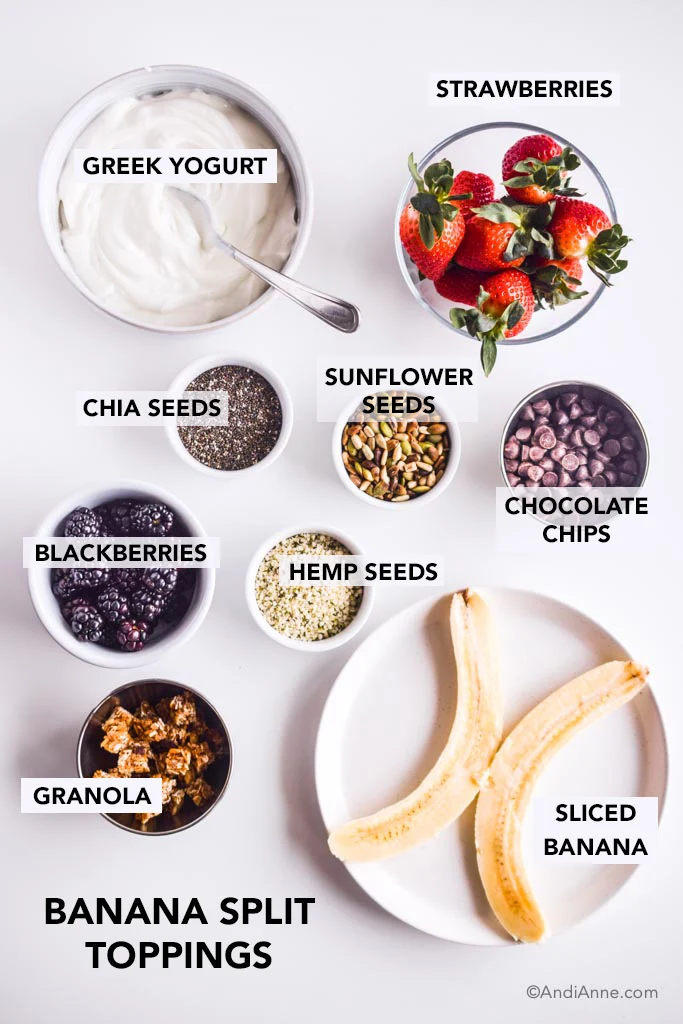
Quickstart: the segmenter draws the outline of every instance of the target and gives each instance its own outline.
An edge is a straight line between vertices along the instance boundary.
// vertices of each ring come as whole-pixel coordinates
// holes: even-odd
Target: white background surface
[[[680,1018],[680,670],[680,354],[676,181],[681,155],[675,112],[680,14],[674,3],[574,3],[556,22],[550,12],[516,11],[499,1],[478,9],[452,3],[259,3],[122,0],[116,4],[26,1],[5,11],[2,35],[3,263],[1,314],[4,350],[3,587],[3,739],[0,745],[3,812],[3,1018],[14,1024],[117,1021],[127,1017],[300,1022],[453,1017],[486,1021],[652,1020],[668,1024]],[[669,731],[673,773],[660,853],[600,915],[540,948],[470,949],[431,939],[391,919],[368,901],[327,853],[312,782],[313,744],[322,704],[349,648],[316,658],[270,644],[249,618],[242,593],[248,556],[271,531],[310,519],[347,529],[368,549],[392,532],[397,554],[429,556],[432,542],[448,555],[448,584],[496,583],[545,589],[595,615],[650,666]],[[479,117],[477,109],[429,106],[426,80],[436,70],[446,77],[482,57],[502,75],[605,69],[621,73],[622,105],[618,109],[524,108],[519,115],[575,139],[605,175],[633,244],[628,273],[581,323],[551,342],[504,352],[482,395],[479,424],[464,424],[462,465],[448,495],[403,520],[367,508],[342,488],[329,461],[329,427],[315,425],[314,366],[319,354],[392,348],[405,356],[434,343],[457,360],[475,361],[473,345],[446,332],[411,300],[395,263],[391,225],[407,157]],[[313,283],[357,300],[365,315],[361,334],[345,341],[282,299],[218,335],[173,340],[137,332],[96,313],[62,278],[40,237],[35,204],[37,168],[47,136],[65,109],[95,83],[141,64],[173,62],[211,65],[250,82],[280,106],[308,160],[317,196],[313,233],[299,272]],[[146,840],[120,832],[100,818],[19,815],[19,776],[64,776],[75,770],[75,737],[88,710],[132,673],[91,668],[64,653],[40,627],[30,605],[21,564],[21,539],[56,501],[81,486],[125,476],[150,480],[178,494],[224,543],[223,565],[210,618],[188,646],[153,665],[154,674],[195,685],[219,706],[233,734],[236,766],[225,801],[201,825],[173,839]],[[650,485],[659,550],[615,562],[603,545],[579,560],[571,547],[537,559],[495,553],[494,498],[499,432],[514,402],[538,384],[575,376],[604,383],[631,401],[647,427],[653,451]],[[294,394],[296,422],[288,452],[265,475],[223,484],[191,471],[171,451],[162,432],[75,426],[74,393],[86,389],[162,389],[189,360],[212,351],[255,354],[283,374]],[[44,897],[198,896],[213,916],[222,896],[316,897],[308,927],[158,929],[43,925]],[[90,969],[85,940],[272,940],[273,964],[267,971]],[[528,1000],[528,984],[657,988],[657,1003]],[[374,623],[425,594],[399,587],[378,592]]]

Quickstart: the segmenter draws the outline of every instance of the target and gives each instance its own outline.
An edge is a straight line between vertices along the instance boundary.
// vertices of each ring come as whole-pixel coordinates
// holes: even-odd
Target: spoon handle
[[[233,246],[229,246],[234,259],[264,281],[331,326],[345,333],[352,333],[357,330],[360,320],[359,310],[351,303],[327,294],[305,285],[253,259]]]

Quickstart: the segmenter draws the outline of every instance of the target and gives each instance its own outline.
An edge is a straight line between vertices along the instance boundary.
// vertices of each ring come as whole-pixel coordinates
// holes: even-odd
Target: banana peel
[[[533,708],[511,732],[495,756],[478,798],[475,820],[475,840],[479,873],[490,905],[500,923],[515,939],[531,943],[540,942],[547,934],[547,926],[526,874],[521,852],[522,823],[536,780],[552,757],[583,728],[629,701],[643,688],[647,680],[648,670],[632,661],[612,661],[594,668],[561,687]]]
[[[501,684],[497,644],[490,609],[479,593],[468,590],[453,594],[450,609],[450,631],[457,671],[457,704],[453,723],[447,741],[436,763],[419,786],[404,798],[372,815],[357,819],[332,831],[328,841],[331,852],[345,862],[372,861],[396,855],[431,839],[456,819],[475,798],[482,778],[486,772],[501,741],[503,725]]]

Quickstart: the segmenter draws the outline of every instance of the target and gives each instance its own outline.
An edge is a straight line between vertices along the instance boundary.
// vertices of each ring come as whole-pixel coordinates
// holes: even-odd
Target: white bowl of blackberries
[[[141,567],[111,566],[95,568],[81,566],[49,568],[34,563],[28,570],[29,587],[35,610],[50,635],[66,650],[85,661],[100,666],[116,668],[149,662],[189,639],[202,622],[210,607],[215,585],[215,569],[202,567],[177,568],[158,565]],[[115,486],[83,491],[64,500],[50,512],[37,531],[38,537],[104,538],[111,537],[169,538],[206,536],[203,529],[192,513],[176,497],[143,484],[125,482]]]

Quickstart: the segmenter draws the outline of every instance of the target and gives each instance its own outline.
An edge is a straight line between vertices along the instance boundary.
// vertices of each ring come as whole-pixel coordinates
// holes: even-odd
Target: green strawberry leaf
[[[513,301],[506,309],[503,314],[507,324],[507,329],[512,329],[522,318],[525,312],[524,307],[517,301]]]
[[[418,168],[414,158],[414,154],[410,153],[408,160],[408,165],[410,173],[420,192],[424,191],[424,185],[422,177],[420,176]]]
[[[513,207],[497,202],[493,202],[482,207],[472,208],[472,212],[481,217],[495,223],[511,223],[521,227],[521,219],[517,208]]]
[[[419,219],[419,230],[421,239],[426,249],[431,250],[434,246],[436,241],[436,237],[433,225],[431,219],[427,216],[421,215]]]
[[[484,373],[487,378],[490,376],[495,364],[497,356],[497,346],[495,338],[491,337],[490,335],[486,335],[482,341],[481,352],[481,362]]]

